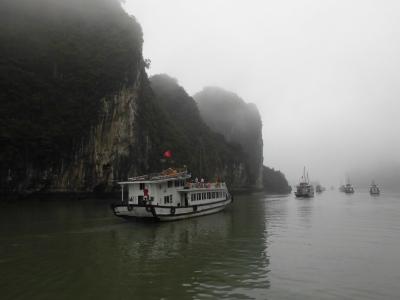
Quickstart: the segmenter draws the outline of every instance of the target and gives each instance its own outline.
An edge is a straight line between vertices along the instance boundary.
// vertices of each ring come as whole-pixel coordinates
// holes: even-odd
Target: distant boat
[[[374,181],[372,181],[372,183],[370,187],[370,194],[373,195],[378,195],[380,194],[380,190],[378,186],[376,185]]]
[[[301,178],[299,183],[296,187],[295,196],[298,197],[302,197],[307,198],[314,197],[314,189],[312,185],[310,184],[308,174],[308,172],[306,176],[305,168],[305,166],[303,170],[303,175]]]
[[[326,189],[322,186],[319,184],[316,186],[316,191],[317,193],[321,193],[325,191]]]
[[[352,185],[349,183],[347,183],[344,188],[344,192],[347,194],[351,194],[354,193],[354,189]]]

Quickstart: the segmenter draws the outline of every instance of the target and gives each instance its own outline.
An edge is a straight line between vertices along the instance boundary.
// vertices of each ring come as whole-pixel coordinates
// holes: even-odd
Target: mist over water
[[[127,0],[124,5],[125,9],[136,17],[144,28],[144,55],[152,60],[150,74],[167,73],[177,78],[182,86],[193,95],[205,86],[219,86],[236,93],[248,102],[256,103],[263,120],[264,164],[283,170],[291,183],[295,183],[301,175],[303,166],[308,166],[311,180],[317,180],[326,185],[337,185],[346,178],[346,174],[359,169],[369,169],[372,177],[376,169],[400,162],[400,117],[398,119],[400,87],[399,81],[400,59],[398,55],[400,46],[400,3],[396,1],[320,1],[316,0],[254,1],[193,1]],[[382,182],[384,177],[375,180]]]

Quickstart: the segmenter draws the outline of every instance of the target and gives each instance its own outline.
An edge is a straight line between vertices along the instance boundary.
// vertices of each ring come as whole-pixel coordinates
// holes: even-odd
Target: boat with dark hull
[[[372,183],[370,187],[370,194],[375,196],[380,195],[380,190],[378,186],[376,185],[374,181],[372,181]]]
[[[122,192],[121,201],[112,205],[112,210],[116,216],[126,218],[135,218],[162,221],[170,221],[183,219],[216,213],[226,208],[234,200],[228,191],[226,184],[219,180],[212,183],[200,180],[190,181],[191,176],[186,169],[179,170],[171,168],[160,173],[152,174],[130,178],[128,181],[120,182]],[[124,198],[125,192],[127,188],[127,198]]]
[[[352,185],[349,183],[347,183],[344,188],[344,192],[347,194],[352,194],[354,193],[354,189]]]
[[[314,197],[314,189],[309,180],[308,173],[306,175],[305,167],[303,170],[303,175],[301,178],[299,183],[296,187],[295,196],[299,198],[309,198]]]

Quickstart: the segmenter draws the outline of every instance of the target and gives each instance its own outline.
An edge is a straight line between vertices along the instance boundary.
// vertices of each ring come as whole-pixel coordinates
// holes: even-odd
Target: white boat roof
[[[191,174],[186,171],[188,170],[175,170],[170,168],[166,170],[159,173],[145,174],[147,175],[138,176],[130,178],[129,177],[127,181],[122,181],[117,183],[123,185],[128,184],[136,184],[145,183],[149,184],[154,183],[159,183],[174,180],[183,180],[191,178]]]

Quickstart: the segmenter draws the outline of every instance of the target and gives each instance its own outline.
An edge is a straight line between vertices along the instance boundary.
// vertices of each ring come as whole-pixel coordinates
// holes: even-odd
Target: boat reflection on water
[[[122,223],[119,229],[114,231],[116,245],[118,245],[120,258],[118,269],[126,270],[127,274],[119,283],[126,297],[134,297],[140,294],[142,298],[151,297],[162,298],[167,296],[173,298],[195,298],[201,295],[217,299],[221,297],[238,296],[246,290],[242,297],[262,297],[270,284],[267,276],[268,272],[269,260],[267,254],[267,238],[265,211],[259,202],[252,201],[251,196],[238,196],[233,206],[226,211],[214,215],[168,223],[154,223],[126,222]],[[148,282],[153,282],[158,287],[148,290],[143,290],[143,286],[148,286]],[[253,218],[248,218],[250,212]]]

